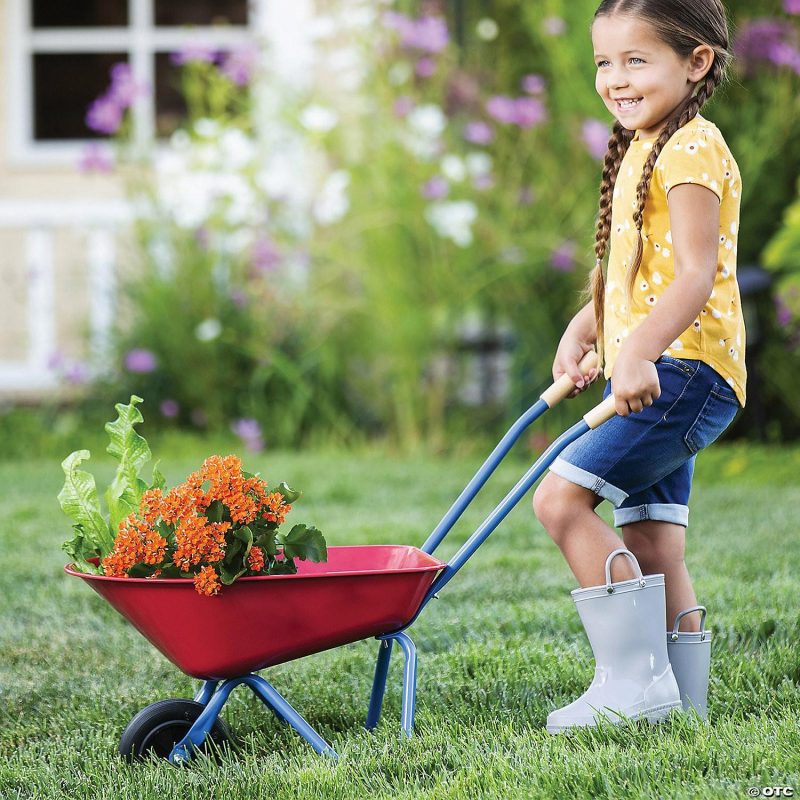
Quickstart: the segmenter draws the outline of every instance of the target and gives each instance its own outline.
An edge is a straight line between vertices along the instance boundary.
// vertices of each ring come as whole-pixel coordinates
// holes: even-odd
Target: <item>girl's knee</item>
[[[594,506],[595,497],[591,491],[568,481],[553,473],[549,472],[538,486],[533,497],[533,509],[537,518],[545,528],[550,536],[557,542],[561,539],[574,519],[576,511],[585,507],[590,511]]]

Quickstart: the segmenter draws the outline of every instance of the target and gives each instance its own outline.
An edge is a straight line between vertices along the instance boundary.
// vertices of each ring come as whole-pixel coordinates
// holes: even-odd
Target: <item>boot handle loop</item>
[[[614,594],[614,589],[611,577],[611,564],[614,558],[619,555],[624,555],[630,560],[633,567],[637,574],[641,588],[646,585],[640,566],[636,558],[632,552],[625,548],[619,548],[610,553],[606,560],[605,567],[606,589],[609,594]]]
[[[671,641],[678,641],[678,634],[680,622],[682,618],[691,613],[699,611],[701,615],[700,630],[700,640],[704,642],[706,634],[705,630],[706,608],[698,605],[684,610],[678,613],[676,616],[673,629],[671,636]]]

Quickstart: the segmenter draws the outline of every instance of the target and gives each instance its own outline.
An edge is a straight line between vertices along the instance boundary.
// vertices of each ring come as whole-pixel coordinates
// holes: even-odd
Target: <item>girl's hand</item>
[[[567,330],[560,341],[553,364],[552,371],[554,381],[566,373],[577,386],[567,397],[572,398],[584,391],[595,379],[599,372],[597,368],[593,368],[585,375],[581,374],[578,364],[587,352],[593,351],[593,343],[582,341]]]
[[[644,407],[651,406],[660,395],[661,391],[657,371],[654,363],[622,348],[613,367],[612,384],[612,389],[615,400],[616,413],[625,417],[632,412],[641,412]]]

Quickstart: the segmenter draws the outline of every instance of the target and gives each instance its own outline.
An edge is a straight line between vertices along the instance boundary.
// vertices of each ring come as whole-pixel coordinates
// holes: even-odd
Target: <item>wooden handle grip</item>
[[[583,419],[588,424],[590,429],[598,428],[603,423],[612,418],[616,414],[615,405],[615,400],[612,393],[607,398],[584,415]]]
[[[540,398],[545,401],[549,408],[553,408],[556,404],[568,396],[575,388],[575,384],[567,374],[563,374],[552,385],[541,394]],[[588,351],[580,361],[578,366],[581,374],[588,374],[590,370],[596,367],[598,362],[597,352],[593,351]]]

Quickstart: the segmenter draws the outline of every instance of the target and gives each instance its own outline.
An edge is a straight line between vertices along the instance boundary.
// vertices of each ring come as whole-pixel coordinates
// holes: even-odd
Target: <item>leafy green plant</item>
[[[117,404],[118,419],[105,425],[111,439],[107,451],[118,460],[117,471],[105,494],[108,518],[102,512],[94,477],[79,466],[91,456],[85,449],[71,453],[62,464],[66,479],[58,498],[64,512],[72,519],[75,535],[63,545],[79,571],[118,577],[192,578],[199,593],[211,595],[243,575],[296,574],[296,558],[318,562],[327,560],[326,542],[318,529],[301,523],[286,532],[278,530],[300,493],[282,482],[274,492],[267,492],[267,483],[256,474],[243,472],[238,456],[210,456],[185,482],[167,492],[164,476],[155,464],[150,486],[138,474],[152,456],[148,444],[133,427],[144,420],[136,406],[142,399],[133,395],[129,405]]]

